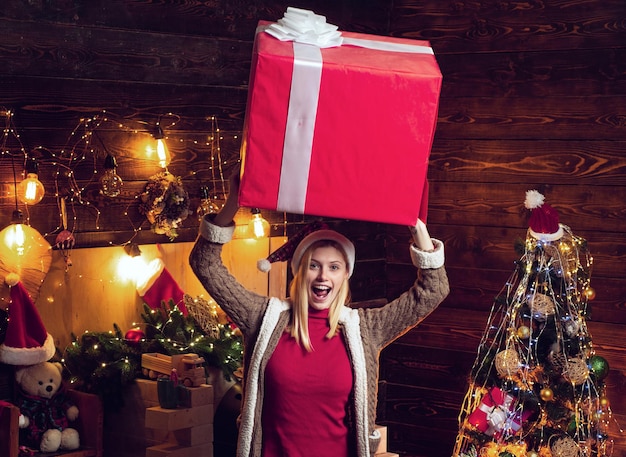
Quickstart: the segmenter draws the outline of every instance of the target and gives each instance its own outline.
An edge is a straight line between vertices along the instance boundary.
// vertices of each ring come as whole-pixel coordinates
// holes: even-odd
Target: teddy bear
[[[38,449],[42,452],[55,452],[59,450],[76,450],[80,444],[79,434],[76,429],[69,427],[69,423],[75,420],[79,414],[78,408],[68,398],[62,376],[63,367],[60,363],[48,361],[16,369],[15,378],[19,387],[16,404],[20,409],[20,427],[22,431],[21,437],[24,445]]]

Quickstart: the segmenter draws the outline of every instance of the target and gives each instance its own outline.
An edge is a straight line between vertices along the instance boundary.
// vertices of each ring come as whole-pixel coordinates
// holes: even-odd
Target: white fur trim
[[[210,219],[205,216],[200,223],[199,230],[199,234],[208,241],[220,244],[224,244],[228,242],[232,239],[235,228],[235,224],[233,222],[230,226],[223,227],[213,224]]]
[[[410,253],[414,265],[421,269],[434,269],[442,267],[445,262],[444,246],[442,241],[433,238],[432,241],[435,247],[434,252],[428,252],[420,250],[415,246],[411,245]]]
[[[266,311],[259,331],[259,335],[252,354],[249,367],[247,368],[246,379],[246,400],[243,405],[241,417],[241,423],[239,433],[239,444],[237,452],[237,457],[249,457],[251,448],[254,425],[256,404],[258,397],[259,381],[261,361],[269,343],[270,338],[278,322],[281,313],[290,308],[290,304],[277,298],[271,298]]]
[[[563,227],[559,223],[559,228],[556,232],[552,233],[538,233],[529,228],[529,233],[536,239],[542,241],[555,241],[563,237],[564,233]]]
[[[266,272],[270,271],[271,267],[271,262],[267,259],[261,259],[257,261],[257,266],[258,270],[262,272]]]
[[[143,297],[150,288],[154,284],[161,274],[165,268],[165,262],[160,258],[156,258],[151,261],[147,266],[145,273],[145,275],[143,275],[137,280],[136,289],[139,296]]]
[[[4,344],[0,345],[0,361],[10,365],[33,365],[50,360],[54,355],[56,350],[53,337],[48,333],[45,341],[42,346],[29,348],[19,347],[11,347]]]
[[[545,200],[544,196],[536,190],[528,190],[526,193],[525,200],[524,204],[526,208],[532,210],[540,207],[544,204]]]
[[[12,287],[16,285],[20,280],[20,276],[16,273],[12,272],[13,273],[9,273],[5,278],[5,281],[8,286]]]
[[[344,307],[341,312],[339,322],[344,325],[346,340],[346,345],[352,360],[354,376],[354,388],[355,408],[357,435],[357,444],[358,450],[357,455],[369,456],[369,440],[368,399],[367,372],[367,367],[360,330],[360,318],[357,310]]]

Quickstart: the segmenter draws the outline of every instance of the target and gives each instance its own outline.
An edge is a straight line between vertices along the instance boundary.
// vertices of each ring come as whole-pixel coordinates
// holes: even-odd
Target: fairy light
[[[587,301],[596,297],[590,286],[590,275],[593,259],[586,249],[584,239],[575,236],[566,226],[564,237],[557,243],[546,242],[527,237],[524,254],[520,260],[520,268],[513,273],[492,305],[486,331],[481,339],[468,390],[459,413],[459,430],[453,455],[457,457],[467,457],[476,452],[489,457],[508,452],[514,455],[537,456],[552,452],[562,456],[591,455],[606,457],[611,456],[612,440],[608,438],[609,421],[614,421],[606,395],[606,387],[601,378],[607,374],[593,371],[587,365],[595,353],[586,325]],[[517,352],[521,362],[519,369],[500,372],[503,386],[511,393],[532,392],[536,385],[543,386],[541,400],[535,407],[538,413],[536,422],[528,425],[535,432],[517,436],[506,435],[493,442],[477,444],[464,428],[466,418],[477,409],[481,400],[488,392],[486,379],[479,376],[493,364],[492,356],[496,353],[504,355],[505,351]],[[572,395],[569,401],[572,423],[560,422],[549,414],[547,403],[557,400],[563,393],[552,392],[551,380],[542,365],[550,362],[537,359],[542,331],[529,329],[528,340],[524,328],[528,328],[531,321],[540,328],[550,319],[554,319],[556,341],[553,351],[565,354],[563,376],[568,378]],[[509,447],[516,439],[521,445],[528,436],[536,434],[541,437],[534,448],[513,450]],[[579,342],[577,355],[566,352],[566,339]],[[544,297],[552,306],[534,308],[533,300],[537,297]],[[570,436],[569,441],[551,435],[553,429],[559,429]],[[523,309],[528,306],[528,315]]]
[[[66,141],[60,149],[53,152],[41,144],[36,149],[46,152],[44,164],[51,169],[49,175],[54,183],[49,193],[57,202],[58,207],[62,198],[70,208],[69,227],[63,227],[60,223],[48,229],[44,236],[52,235],[66,229],[74,232],[78,222],[78,215],[74,208],[83,207],[93,220],[94,230],[100,230],[100,221],[102,213],[88,191],[99,179],[98,166],[103,158],[98,151],[98,143],[93,137],[96,133],[106,127],[132,135],[147,135],[151,123],[128,119],[121,119],[106,110],[102,110],[96,114],[81,118],[70,132]],[[179,115],[169,112],[158,116],[158,125],[164,132],[168,132],[168,140],[182,145],[186,142],[208,149],[211,156],[211,165],[207,171],[211,173],[213,186],[211,197],[216,202],[225,198],[226,189],[223,169],[234,161],[222,158],[221,140],[225,139],[215,116],[206,117],[210,131],[200,139],[199,137],[185,138],[186,133],[177,136],[170,134],[180,120]],[[5,110],[0,112],[7,119],[0,144],[0,155],[9,154],[7,141],[13,138],[22,156],[26,154],[18,134],[12,125],[13,112]],[[129,211],[124,211],[122,216],[130,222],[132,232],[131,239],[140,231],[143,220],[131,220]],[[127,196],[130,205],[136,202],[136,196]],[[196,179],[197,171],[193,170],[187,176]],[[140,157],[132,157],[132,153],[127,157],[133,160],[146,160]],[[78,166],[82,169],[80,179],[76,174]],[[58,210],[58,220],[61,221],[61,211]],[[91,165],[91,172],[84,170]],[[233,135],[232,139],[237,139],[238,135]],[[219,208],[224,203],[220,201]]]

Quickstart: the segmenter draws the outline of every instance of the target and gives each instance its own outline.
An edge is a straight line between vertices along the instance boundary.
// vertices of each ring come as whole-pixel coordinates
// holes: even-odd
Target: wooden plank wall
[[[492,300],[513,270],[515,240],[525,236],[527,215],[522,206],[526,189],[538,188],[578,235],[586,237],[595,260],[592,284],[597,293],[590,327],[596,349],[610,362],[609,394],[616,417],[626,424],[625,261],[626,199],[626,4],[622,0],[464,1],[418,0],[301,1],[297,6],[313,9],[344,30],[431,40],[444,76],[438,125],[430,161],[431,199],[429,225],[432,234],[445,241],[452,294],[426,322],[383,352],[379,416],[389,427],[389,449],[409,457],[449,457],[457,428],[456,419],[475,352]],[[161,114],[174,113],[181,120],[166,133],[174,140],[172,173],[184,175],[195,205],[201,183],[215,185],[204,137],[209,130],[208,117],[217,116],[221,130],[221,150],[226,171],[237,157],[244,113],[251,47],[256,21],[277,19],[291,3],[275,0],[238,1],[62,0],[55,2],[6,0],[0,4],[0,105],[10,109],[27,150],[41,146],[42,175],[54,173],[52,154],[63,150],[78,119],[106,112],[129,125],[155,122]],[[134,234],[124,213],[156,166],[141,162],[132,148],[132,129],[118,129],[113,122],[101,130],[108,150],[118,156],[119,172],[126,182],[123,198],[115,202],[98,196],[97,187],[84,176],[86,198],[102,211],[97,229],[90,209],[77,205],[76,225],[78,246],[98,246],[124,242],[134,235],[140,243],[161,241],[146,230]],[[360,257],[353,283],[355,299],[393,298],[409,285],[413,276],[406,251],[408,233],[404,227],[336,221],[332,222],[355,239]],[[54,238],[50,221],[57,219],[57,200],[51,195],[29,213],[34,227]],[[1,156],[0,225],[8,223],[12,207],[10,157]],[[190,241],[197,231],[191,219],[182,231],[179,241]],[[615,431],[617,457],[626,453],[626,438]],[[288,216],[292,230],[303,218]],[[280,231],[281,215],[271,215]],[[98,161],[103,158],[103,148],[97,148]]]

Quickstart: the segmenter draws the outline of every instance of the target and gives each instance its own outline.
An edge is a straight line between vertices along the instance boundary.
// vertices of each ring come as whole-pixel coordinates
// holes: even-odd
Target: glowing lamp
[[[13,213],[11,224],[0,231],[0,257],[3,263],[2,267],[9,272],[13,272],[22,276],[24,270],[42,271],[46,272],[50,265],[51,253],[51,246],[36,229],[24,223],[22,211],[16,210]]]
[[[154,135],[157,143],[157,153],[159,164],[162,168],[166,168],[171,161],[171,157],[168,149],[165,143],[163,129],[159,126],[157,126],[157,129]]]
[[[268,237],[270,232],[270,225],[261,215],[260,208],[251,208],[252,218],[248,225],[248,235],[254,239],[258,239]]]
[[[30,205],[34,205],[40,202],[44,196],[45,192],[45,188],[38,178],[38,165],[36,159],[29,159],[26,163],[25,168],[26,178],[19,183],[16,188],[17,196],[22,203]]]

